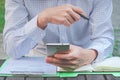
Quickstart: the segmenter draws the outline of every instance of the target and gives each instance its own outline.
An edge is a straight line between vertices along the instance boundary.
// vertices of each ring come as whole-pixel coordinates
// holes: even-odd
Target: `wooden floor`
[[[18,76],[10,77],[0,77],[0,80],[120,80],[120,78],[112,76],[113,75],[78,75],[77,77],[71,78],[63,78],[55,77],[51,78],[47,77],[46,79],[46,77],[42,78],[38,77],[26,77],[28,76],[24,77],[18,77],[20,76],[16,77]],[[0,67],[4,61],[5,60],[0,60]]]

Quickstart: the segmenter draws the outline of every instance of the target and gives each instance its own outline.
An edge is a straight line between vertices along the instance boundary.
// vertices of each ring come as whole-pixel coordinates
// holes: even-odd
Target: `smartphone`
[[[47,50],[47,54],[48,56],[52,56],[58,51],[65,50],[69,50],[69,43],[48,43],[46,44]]]

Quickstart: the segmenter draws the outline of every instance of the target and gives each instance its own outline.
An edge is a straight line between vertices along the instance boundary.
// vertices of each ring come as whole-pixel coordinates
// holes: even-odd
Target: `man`
[[[69,50],[56,52],[55,56],[50,57],[46,57],[46,62],[50,63],[51,64],[59,66],[66,69],[68,68],[75,69],[79,67],[87,64],[91,64],[93,62],[97,62],[102,60],[110,56],[112,53],[114,41],[112,23],[111,25],[112,4],[112,0],[6,0],[6,14],[5,16],[6,22],[4,30],[4,42],[5,50],[8,55],[13,58],[19,58],[23,56],[33,49],[39,49],[38,43],[39,44],[41,43],[39,42],[48,43],[57,43],[66,42],[71,44]],[[85,16],[85,17],[89,17],[89,21],[80,16],[79,14],[81,14]]]

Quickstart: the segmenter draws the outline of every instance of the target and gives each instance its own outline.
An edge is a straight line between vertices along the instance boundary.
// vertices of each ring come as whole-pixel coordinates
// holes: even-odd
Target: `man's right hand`
[[[78,14],[82,14],[85,15],[84,11],[81,9],[74,6],[70,4],[66,4],[66,5],[59,6],[57,7],[49,8],[40,13],[38,17],[38,22],[37,23],[40,28],[45,29],[48,23],[59,24],[66,25],[64,26],[71,27],[69,26],[75,22],[80,19],[80,15]]]

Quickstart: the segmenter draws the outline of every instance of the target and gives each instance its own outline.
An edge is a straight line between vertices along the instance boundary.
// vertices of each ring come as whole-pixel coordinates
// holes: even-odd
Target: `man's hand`
[[[63,68],[68,70],[71,69],[72,69],[72,70],[77,68],[91,63],[97,56],[97,51],[95,50],[84,49],[80,47],[71,45],[70,48],[71,49],[67,51],[63,51],[55,52],[57,53],[53,56],[49,57],[46,58],[46,62],[52,64]]]
[[[84,11],[81,9],[69,4],[66,4],[66,5],[50,8],[49,8],[40,13],[38,17],[38,26],[43,29],[45,29],[48,23],[59,24],[61,24],[69,27],[69,26],[75,22],[80,19],[80,15],[78,14],[82,14],[85,15]]]

